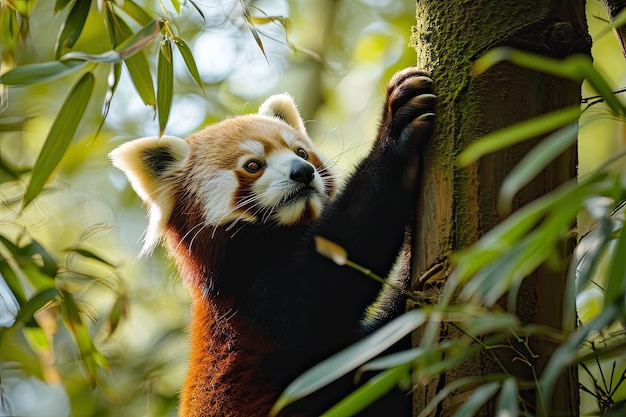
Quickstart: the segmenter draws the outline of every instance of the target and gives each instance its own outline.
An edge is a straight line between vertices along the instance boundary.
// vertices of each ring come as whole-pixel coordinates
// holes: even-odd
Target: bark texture
[[[503,219],[496,206],[498,191],[503,180],[513,167],[540,138],[486,156],[466,169],[456,166],[456,157],[466,146],[483,135],[529,118],[578,103],[580,99],[580,84],[518,67],[508,63],[499,64],[475,78],[470,73],[471,63],[492,47],[508,46],[560,59],[574,53],[590,54],[590,39],[587,33],[584,0],[541,0],[530,2],[495,0],[458,1],[417,0],[417,22],[413,36],[419,67],[432,72],[438,97],[435,139],[425,155],[424,184],[417,210],[412,287],[427,302],[436,302],[450,267],[446,260],[449,254],[471,244]],[[525,280],[518,294],[517,313],[524,322],[545,324],[559,328],[575,328],[576,317],[563,317],[562,297],[566,279],[566,264],[559,270],[542,268]],[[573,147],[556,160],[516,196],[513,209],[519,208],[577,175],[577,149]],[[507,371],[527,381],[533,381],[533,372],[540,375],[555,346],[547,341],[536,339],[516,352],[510,348],[497,350],[498,359],[507,366]],[[415,389],[415,415],[448,383],[465,376],[503,372],[489,355],[483,355]],[[554,415],[576,415],[578,411],[578,391],[576,371],[561,379],[550,402]],[[449,395],[432,416],[449,416],[472,393]],[[534,414],[537,405],[536,390],[530,389],[520,392],[529,414]],[[441,339],[458,336],[455,326],[441,326]],[[562,260],[571,252],[571,245],[564,244],[559,255]],[[493,416],[493,403],[481,410],[483,416]],[[521,353],[528,362],[514,359]],[[418,334],[414,343],[420,344]]]

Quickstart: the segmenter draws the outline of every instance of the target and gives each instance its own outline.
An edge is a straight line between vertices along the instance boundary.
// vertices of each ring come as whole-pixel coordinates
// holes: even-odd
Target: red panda
[[[162,238],[192,296],[191,348],[188,372],[181,393],[180,416],[266,416],[277,397],[290,381],[311,366],[361,338],[366,332],[362,322],[364,313],[380,292],[380,284],[348,268],[342,268],[316,253],[313,237],[320,235],[344,247],[352,260],[385,277],[389,272],[403,244],[418,186],[421,152],[432,133],[435,99],[429,76],[412,67],[397,73],[389,83],[378,136],[371,150],[342,187],[332,163],[314,148],[292,98],[285,94],[269,97],[255,114],[229,118],[182,139],[168,136],[137,139],[122,145],[110,153],[113,164],[124,172],[147,208],[149,221],[142,254],[150,253]],[[292,405],[283,415],[317,417],[354,388],[352,379],[345,379],[335,386]],[[389,317],[403,304],[400,293],[385,297]],[[384,405],[385,415],[394,415],[394,406]],[[380,415],[375,407],[365,410],[363,415]]]

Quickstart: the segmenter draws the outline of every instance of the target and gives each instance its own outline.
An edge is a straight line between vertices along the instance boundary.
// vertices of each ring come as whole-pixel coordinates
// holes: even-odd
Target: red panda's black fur
[[[112,153],[113,162],[124,171],[150,210],[149,246],[153,246],[161,234],[191,293],[192,306],[190,367],[181,395],[181,416],[266,416],[274,401],[290,381],[311,366],[361,338],[366,332],[362,325],[363,314],[382,289],[378,283],[349,268],[341,267],[316,253],[313,237],[320,235],[346,248],[351,260],[384,277],[390,272],[402,245],[418,187],[421,150],[432,131],[434,103],[430,78],[413,67],[397,74],[390,82],[378,136],[369,155],[362,160],[352,176],[338,192],[328,164],[311,146],[293,104],[264,104],[259,118],[242,117],[186,139],[143,139],[127,144]],[[263,156],[273,152],[272,143],[282,144],[280,137],[270,140],[262,135],[284,135],[287,130],[302,142],[293,150],[305,163],[285,154],[291,167],[285,175],[293,181],[304,183],[319,175],[316,185],[306,184],[271,207],[262,207],[251,195],[254,182],[260,180],[265,161],[240,157],[228,143],[255,139],[250,152],[263,145]],[[317,417],[355,387],[350,375],[326,389],[290,406],[283,416]],[[219,171],[202,164],[224,164],[220,184],[230,184],[229,166],[236,171],[237,191],[215,194],[233,201],[217,203],[237,207],[242,217],[236,217],[225,208],[219,212],[227,221],[210,223],[211,214],[206,209],[205,182]],[[409,416],[411,404],[400,396],[366,409],[362,415]],[[291,199],[306,201],[307,205],[282,224],[272,211],[278,206],[293,204]],[[320,216],[320,206],[307,203],[313,196],[323,202]],[[202,152],[210,147],[218,147],[226,154]],[[386,298],[390,304],[399,304],[400,294]],[[381,322],[395,314],[389,310]]]

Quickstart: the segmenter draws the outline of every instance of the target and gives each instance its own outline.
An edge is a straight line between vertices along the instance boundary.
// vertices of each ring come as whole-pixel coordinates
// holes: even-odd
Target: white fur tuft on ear
[[[159,242],[169,219],[173,208],[173,193],[177,183],[177,174],[185,163],[189,149],[185,140],[172,136],[140,138],[123,144],[111,152],[109,156],[114,166],[124,172],[133,188],[147,206],[149,223],[144,236],[144,245],[139,255],[140,257],[150,254]]]
[[[279,118],[291,126],[298,131],[305,132],[304,124],[293,99],[288,93],[284,93],[271,96],[259,107],[259,114],[265,116]]]

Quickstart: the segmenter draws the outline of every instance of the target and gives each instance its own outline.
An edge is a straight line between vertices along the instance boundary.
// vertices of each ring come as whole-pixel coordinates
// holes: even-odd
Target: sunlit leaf
[[[410,380],[410,365],[404,365],[389,369],[373,377],[356,390],[326,412],[322,414],[322,417],[333,417],[350,416],[354,415],[365,408],[376,400],[381,397],[403,381]]]
[[[84,68],[87,63],[82,61],[72,60],[62,62],[58,61],[22,65],[0,76],[0,83],[7,85],[30,85],[42,83],[58,79]]]
[[[120,6],[124,12],[134,20],[141,25],[145,25],[149,23],[153,18],[141,7],[131,0],[125,0],[122,2],[120,2]]]
[[[270,414],[272,416],[276,416],[280,410],[289,404],[331,383],[381,353],[394,344],[410,332],[426,322],[427,314],[424,310],[412,310],[402,315],[376,331],[310,369],[295,380],[287,387],[275,404]]]
[[[183,59],[190,74],[199,87],[202,89],[203,95],[205,92],[204,87],[196,64],[195,59],[189,47],[185,41],[178,37],[174,37],[173,39]]]
[[[180,14],[180,9],[181,5],[180,0],[170,0],[171,2],[171,3],[178,14]]]
[[[473,417],[484,404],[492,397],[493,397],[500,387],[500,382],[491,382],[476,388],[467,400],[463,402],[453,415],[455,417]]]
[[[345,265],[348,259],[348,255],[346,250],[342,247],[334,242],[320,236],[315,236],[315,245],[317,253],[331,260],[335,263],[340,266]]]
[[[91,0],[76,0],[60,30],[55,47],[55,59],[59,58],[64,48],[71,49],[79,37],[83,29],[88,16],[91,5]]]
[[[157,68],[157,106],[159,125],[160,135],[163,135],[169,116],[172,102],[173,92],[173,72],[172,49],[171,40],[167,38],[161,42]]]
[[[26,207],[40,192],[65,153],[74,135],[91,96],[94,84],[94,77],[92,73],[88,72],[74,85],[58,113],[51,127],[43,147],[35,163],[32,175],[24,196],[22,207]]]
[[[559,128],[567,124],[577,120],[580,115],[580,110],[579,106],[574,106],[542,115],[516,124],[486,135],[480,138],[475,142],[469,145],[458,157],[458,161],[461,166],[466,166],[477,160],[484,155],[495,151],[544,134]]]
[[[546,167],[549,163],[573,144],[577,140],[578,124],[575,122],[569,124],[550,135],[526,154],[515,166],[503,181],[500,191],[498,204],[502,213],[509,213],[511,210],[511,205],[513,198],[521,188],[527,184]]]

